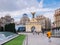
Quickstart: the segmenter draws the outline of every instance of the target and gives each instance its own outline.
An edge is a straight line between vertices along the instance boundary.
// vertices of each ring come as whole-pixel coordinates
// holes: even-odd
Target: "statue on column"
[[[35,12],[31,12],[32,16],[32,18],[35,18]]]

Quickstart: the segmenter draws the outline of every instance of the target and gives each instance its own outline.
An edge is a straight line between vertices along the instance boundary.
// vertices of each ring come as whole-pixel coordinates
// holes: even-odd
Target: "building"
[[[3,26],[10,23],[14,23],[14,19],[12,18],[10,17],[12,16],[6,15],[5,17],[1,17],[0,20],[0,26],[5,27]]]
[[[0,28],[2,25],[2,20],[0,18]]]
[[[36,19],[34,14],[36,13],[34,12],[32,12],[32,19],[28,22],[27,22],[25,26],[26,26],[26,32],[31,32],[36,31],[37,32],[41,32],[41,25],[40,24]]]
[[[44,29],[51,29],[51,20],[48,18],[42,15],[40,15],[36,17],[36,19],[41,25],[43,30]]]
[[[56,10],[55,11],[54,17],[55,21],[54,24],[56,24],[56,27],[60,27],[60,8]]]
[[[12,16],[7,15],[3,18],[5,18],[6,24],[13,23],[14,23],[14,19],[12,18],[10,17]]]
[[[27,14],[23,14],[23,16],[20,21],[20,25],[26,25],[26,23],[30,21],[30,20]]]
[[[31,32],[33,30],[40,32],[42,29],[45,30],[50,30],[51,28],[51,20],[48,18],[42,15],[38,16],[35,18],[35,12],[30,13],[32,14],[32,18],[30,20],[27,16],[27,14],[24,14],[20,21],[20,24],[25,25],[26,29],[26,32]]]

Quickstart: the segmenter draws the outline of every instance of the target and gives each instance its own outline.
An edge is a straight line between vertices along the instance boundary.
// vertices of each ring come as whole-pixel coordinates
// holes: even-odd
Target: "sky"
[[[51,19],[52,23],[54,20],[54,11],[59,8],[60,8],[60,4],[59,6],[60,2],[60,0],[0,0],[0,17],[3,17],[8,14],[13,18],[14,18],[17,23],[18,20],[19,22],[21,18],[24,13],[28,13],[26,14],[31,18],[32,17],[31,12],[36,12],[35,16],[36,14],[36,16],[39,15],[43,15]]]

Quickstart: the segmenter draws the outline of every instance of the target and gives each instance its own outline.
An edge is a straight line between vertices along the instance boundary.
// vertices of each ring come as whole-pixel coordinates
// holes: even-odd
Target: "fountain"
[[[12,39],[18,36],[17,34],[10,32],[0,32],[0,45],[5,44],[3,43],[7,42]]]
[[[0,40],[4,40],[6,38],[4,34],[0,34]]]

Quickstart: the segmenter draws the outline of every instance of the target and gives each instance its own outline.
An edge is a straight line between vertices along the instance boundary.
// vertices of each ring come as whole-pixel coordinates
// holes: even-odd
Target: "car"
[[[19,27],[18,30],[18,32],[25,32],[26,28],[24,27]]]

